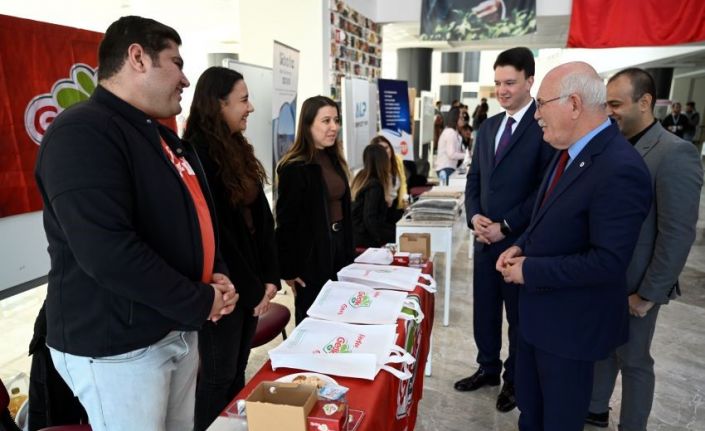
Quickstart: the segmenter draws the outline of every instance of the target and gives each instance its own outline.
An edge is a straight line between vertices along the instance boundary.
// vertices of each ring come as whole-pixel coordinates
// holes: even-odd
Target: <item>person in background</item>
[[[433,139],[434,148],[437,148],[439,138],[444,128],[444,117],[441,111],[441,102],[440,100],[436,102],[436,107],[434,111],[434,121],[433,128],[434,132]]]
[[[470,122],[470,116],[468,112],[468,106],[464,104],[460,104],[459,106],[461,113],[461,115],[465,124],[469,124]]]
[[[692,143],[697,144],[696,140],[699,124],[700,126],[700,115],[695,109],[695,102],[689,100],[686,104],[685,114],[684,114],[688,120],[688,126],[684,129],[683,139]]]
[[[519,291],[519,316],[516,370],[516,398],[520,412],[519,431],[582,431],[590,400],[595,362],[605,359],[610,352],[627,341],[628,317],[626,272],[643,222],[649,211],[652,195],[650,173],[641,157],[608,118],[605,111],[605,86],[602,79],[591,66],[583,62],[572,62],[553,68],[544,78],[537,94],[535,117],[543,131],[544,140],[558,150],[539,189],[530,224],[520,238],[498,258],[496,268],[507,282],[516,284]]]
[[[463,161],[466,153],[462,149],[461,144],[462,138],[459,132],[460,129],[465,123],[460,113],[460,109],[456,107],[450,109],[445,118],[445,128],[439,139],[436,159],[434,163],[438,177],[442,185],[447,184],[449,176],[456,170],[458,160]]]
[[[388,154],[381,145],[372,143],[363,150],[363,168],[354,178],[351,185],[352,205],[352,213],[355,247],[381,247],[396,240],[395,231],[395,224],[388,221],[387,216],[388,209],[393,202],[390,192],[392,185],[392,177]]]
[[[395,224],[402,216],[408,204],[407,177],[402,158],[396,154],[392,145],[386,137],[379,135],[370,140],[370,145],[381,145],[385,150],[390,164],[389,168],[391,175],[391,186],[389,190],[389,194],[392,202],[388,207],[386,221]]]
[[[251,342],[257,326],[259,316],[266,312],[280,285],[273,218],[263,187],[267,180],[265,169],[255,156],[253,147],[244,136],[248,117],[254,110],[244,78],[239,72],[223,67],[210,67],[201,75],[196,86],[184,138],[195,147],[205,171],[213,198],[218,223],[216,233],[220,240],[220,251],[241,296],[233,312],[215,323],[207,322],[199,333],[199,348],[201,363],[196,393],[195,426],[196,431],[205,430],[245,384],[245,371],[249,356]]]
[[[294,143],[277,166],[278,186],[278,197],[276,203],[276,238],[282,278],[295,294],[295,319],[297,324],[301,322],[324,284],[330,279],[336,280],[336,272],[353,261],[353,239],[350,190],[348,184],[348,165],[343,155],[342,144],[338,137],[340,126],[340,116],[338,105],[328,97],[314,96],[303,102]]]
[[[473,112],[472,116],[473,120],[474,120],[477,115],[479,114],[480,110],[483,105],[487,105],[487,99],[484,97],[480,99],[480,104],[477,105]]]
[[[46,132],[37,159],[35,175],[44,204],[44,224],[51,263],[46,301],[47,341],[56,369],[85,407],[93,430],[192,430],[198,362],[197,330],[208,320],[217,321],[234,310],[238,297],[227,275],[227,267],[219,256],[212,203],[205,178],[194,149],[156,119],[176,116],[181,110],[181,92],[190,84],[183,72],[183,60],[179,52],[180,37],[174,29],[151,19],[128,15],[110,24],[99,47],[98,85],[89,99],[57,115]]]
[[[627,343],[620,346],[606,359],[596,363],[590,408],[585,423],[607,428],[609,421],[609,402],[613,392],[617,375],[621,372],[621,403],[619,429],[626,431],[645,431],[653,400],[655,384],[654,363],[650,350],[660,307],[679,295],[678,280],[696,236],[696,228],[703,177],[703,171],[699,155],[692,144],[666,132],[653,116],[656,92],[654,79],[643,69],[631,68],[619,72],[610,78],[607,85],[607,113],[615,120],[621,131],[643,158],[651,174],[654,197],[648,216],[642,226],[636,248],[626,273],[629,310],[629,335]]]
[[[681,106],[680,102],[673,102],[671,109],[671,114],[665,117],[662,121],[662,126],[669,131],[679,137],[683,139],[684,131],[689,127],[688,118],[681,113]]]
[[[524,47],[516,47],[499,53],[494,66],[494,76],[497,98],[504,111],[486,120],[477,132],[473,157],[466,183],[465,202],[468,226],[474,231],[475,241],[473,245],[473,324],[474,338],[478,351],[476,361],[479,366],[475,373],[456,382],[454,388],[459,391],[474,391],[486,385],[496,386],[503,379],[504,383],[497,397],[496,409],[503,412],[511,411],[516,405],[514,388],[518,317],[518,288],[505,282],[495,268],[496,260],[523,232],[528,225],[539,185],[554,151],[542,138],[540,127],[533,118],[536,107],[530,93],[534,81],[535,63],[532,51]],[[501,361],[503,319],[507,322],[508,351],[505,361]]]
[[[475,112],[472,117],[472,126],[474,130],[479,130],[481,125],[488,117],[488,112],[489,108],[486,99],[482,98],[483,102],[477,107]]]
[[[473,132],[473,127],[468,124],[464,124],[461,128],[460,133],[462,140],[461,145],[461,149],[467,153],[471,155],[472,154]]]

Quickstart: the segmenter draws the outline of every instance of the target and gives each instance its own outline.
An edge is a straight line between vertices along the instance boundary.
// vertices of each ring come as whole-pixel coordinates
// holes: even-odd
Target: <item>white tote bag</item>
[[[355,258],[354,262],[358,263],[369,264],[375,264],[388,265],[392,263],[394,259],[392,252],[386,248],[367,248],[362,254]]]
[[[385,265],[374,265],[353,263],[341,269],[337,274],[339,280],[352,282],[366,285],[378,289],[389,289],[407,291],[413,291],[418,285],[432,293],[436,293],[436,283],[430,275],[423,274],[420,268]],[[419,283],[419,278],[425,279],[430,284]]]
[[[328,281],[323,287],[312,305],[307,311],[308,316],[320,319],[349,323],[366,324],[394,324],[399,317],[406,319],[415,318],[419,323],[423,318],[423,314],[414,307],[415,301],[407,301],[407,293],[390,290],[377,290],[367,286],[356,283],[340,281]],[[401,312],[404,307],[411,309],[415,312],[414,316]]]
[[[380,370],[388,371],[402,381],[412,377],[406,365],[414,363],[415,358],[395,344],[396,334],[396,325],[357,325],[307,318],[297,326],[289,337],[277,347],[269,351],[269,355],[273,369],[284,367],[304,370],[333,375],[373,380]],[[389,366],[392,362],[402,364],[402,371]]]

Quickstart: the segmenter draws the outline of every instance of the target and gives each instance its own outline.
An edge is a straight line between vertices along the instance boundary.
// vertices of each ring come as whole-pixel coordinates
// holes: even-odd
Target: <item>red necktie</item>
[[[567,150],[561,150],[556,167],[554,173],[553,178],[544,196],[543,200],[541,204],[542,206],[546,201],[556,186],[566,167],[569,157]]]
[[[495,154],[495,167],[508,146],[511,139],[512,133],[512,126],[515,121],[513,117],[508,117],[506,124],[499,141]]]

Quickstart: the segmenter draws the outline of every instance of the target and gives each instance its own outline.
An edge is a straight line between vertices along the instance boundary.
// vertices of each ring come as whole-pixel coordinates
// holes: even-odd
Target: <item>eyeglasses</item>
[[[537,107],[538,110],[542,109],[545,105],[551,102],[571,96],[569,95],[562,95],[560,96],[546,100],[536,99],[536,103]]]

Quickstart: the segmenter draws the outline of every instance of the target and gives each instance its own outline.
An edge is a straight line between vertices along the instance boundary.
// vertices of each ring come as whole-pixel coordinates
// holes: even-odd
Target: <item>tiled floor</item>
[[[668,431],[705,430],[705,238],[702,231],[705,226],[705,196],[702,196],[698,238],[692,250],[681,278],[683,296],[661,310],[652,350],[655,358],[657,381],[655,401],[648,430]],[[472,289],[471,282],[472,260],[468,259],[468,243],[466,239],[453,262],[450,326],[443,327],[439,317],[434,324],[433,375],[425,380],[424,398],[421,402],[416,431],[511,431],[517,429],[518,412],[499,413],[494,406],[499,388],[484,388],[472,393],[460,393],[453,390],[452,382],[474,372],[476,351],[472,335]],[[44,288],[40,288],[0,302],[0,326],[3,330],[0,352],[0,376],[4,378],[29,370],[29,363],[26,353],[35,316],[44,296]],[[248,376],[255,372],[266,359],[266,351],[281,341],[278,339],[253,351],[248,369]],[[611,404],[612,410],[609,430],[616,430],[620,404],[619,381]],[[278,296],[277,301],[292,306],[292,297],[290,293]],[[436,275],[442,278],[443,256],[436,263]],[[436,316],[441,316],[443,303],[440,293],[437,302]],[[439,286],[443,286],[443,279],[437,279]],[[597,430],[588,426],[586,430]]]

